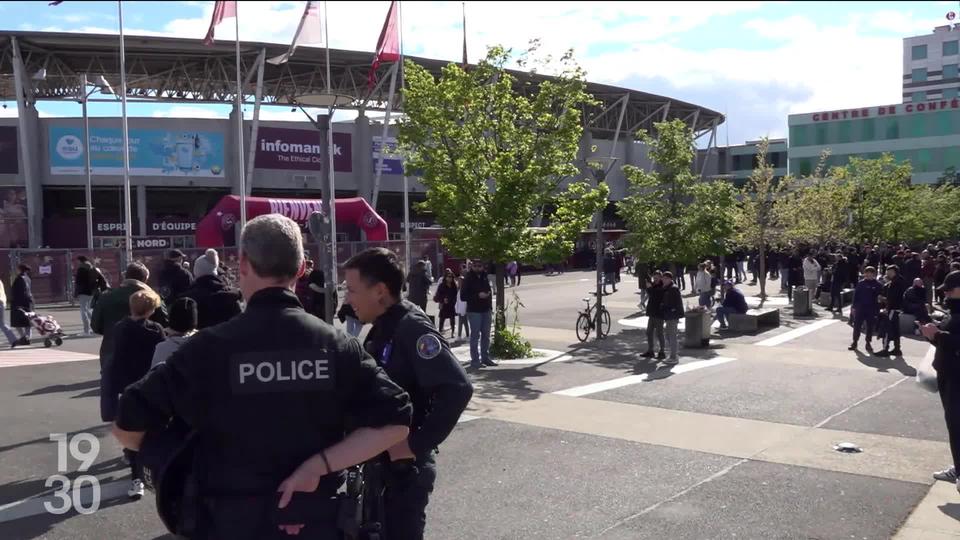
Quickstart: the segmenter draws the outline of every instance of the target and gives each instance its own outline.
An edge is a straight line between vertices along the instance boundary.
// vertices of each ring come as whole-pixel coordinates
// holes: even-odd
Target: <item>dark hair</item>
[[[124,279],[132,279],[144,282],[148,281],[149,271],[142,263],[136,262],[132,262],[126,268],[124,274]]]
[[[404,276],[399,259],[395,253],[385,248],[379,247],[373,247],[365,250],[350,258],[344,265],[345,270],[356,270],[364,281],[371,286],[382,283],[387,287],[393,297],[399,298],[403,284]]]
[[[83,255],[79,255],[77,258],[78,261],[82,263],[84,263],[88,261],[87,257]]]
[[[20,264],[19,266],[18,264],[18,269],[21,273],[25,272],[30,273],[28,272],[32,272],[32,268],[29,265],[25,264]]]

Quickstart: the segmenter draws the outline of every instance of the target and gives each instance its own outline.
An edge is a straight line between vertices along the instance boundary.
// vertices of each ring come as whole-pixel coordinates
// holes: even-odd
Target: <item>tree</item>
[[[455,256],[492,261],[496,267],[497,332],[504,330],[504,266],[508,261],[553,259],[572,252],[577,235],[589,224],[591,216],[607,203],[607,186],[596,188],[581,180],[561,188],[561,183],[579,173],[574,165],[582,132],[581,109],[595,100],[587,93],[584,73],[568,51],[555,65],[548,58],[538,63],[560,70],[559,76],[519,88],[515,77],[504,68],[512,52],[501,47],[491,47],[485,59],[468,71],[452,63],[443,68],[438,81],[425,69],[408,60],[405,65],[404,118],[399,127],[399,143],[407,156],[406,171],[415,171],[427,189],[425,206],[445,229],[443,244]],[[544,233],[529,228],[547,204],[556,206]],[[535,44],[520,57],[524,67],[536,50]]]
[[[784,179],[784,189],[775,206],[776,218],[781,228],[783,240],[790,243],[808,243],[816,245],[822,245],[832,242],[843,242],[849,239],[851,214],[850,207],[854,191],[852,185],[831,175],[825,175],[825,165],[829,152],[821,154],[819,165],[813,175],[798,179],[788,177]]]
[[[731,215],[735,200],[733,186],[725,182],[703,182],[692,170],[691,166],[695,153],[692,131],[682,120],[655,123],[656,138],[642,131],[637,136],[650,147],[650,155],[655,165],[655,171],[648,171],[632,166],[624,166],[624,172],[629,182],[627,197],[618,203],[619,214],[624,218],[628,232],[624,238],[624,244],[639,260],[664,263],[695,263],[702,255],[715,253],[732,232]]]
[[[876,159],[864,159],[853,156],[846,166],[834,168],[830,173],[839,180],[848,183],[852,188],[851,209],[851,238],[859,242],[876,242],[881,240],[896,241],[907,240],[913,233],[910,229],[910,224],[913,220],[912,214],[910,189],[911,167],[909,163],[897,163],[891,154],[887,153]]]
[[[779,243],[782,236],[774,206],[778,198],[782,196],[786,182],[776,182],[773,167],[767,158],[769,145],[768,139],[764,137],[758,145],[758,153],[755,167],[748,181],[741,191],[740,204],[735,214],[735,240],[740,244],[756,250],[759,258],[758,265],[759,281],[762,300],[766,298],[766,251],[768,246]]]

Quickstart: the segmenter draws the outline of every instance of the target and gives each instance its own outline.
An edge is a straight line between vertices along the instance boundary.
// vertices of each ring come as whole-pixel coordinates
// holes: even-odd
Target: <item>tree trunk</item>
[[[766,266],[765,247],[764,242],[760,242],[758,271],[759,273],[758,278],[760,286],[760,297],[762,303],[766,298],[765,288],[766,280]]]
[[[505,265],[500,263],[495,263],[496,287],[495,329],[496,333],[506,327],[505,314]]]

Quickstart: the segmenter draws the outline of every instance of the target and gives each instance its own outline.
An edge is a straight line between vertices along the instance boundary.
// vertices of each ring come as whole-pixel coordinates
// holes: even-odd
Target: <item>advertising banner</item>
[[[272,169],[322,171],[324,166],[322,158],[324,142],[318,130],[260,127],[258,129],[254,166],[259,169]],[[352,172],[352,139],[349,133],[333,132],[334,151],[334,172]]]
[[[403,175],[403,163],[400,155],[397,150],[397,139],[394,137],[386,137],[386,151],[384,155],[382,174],[399,175]],[[374,136],[372,146],[373,171],[376,172],[379,161],[381,149],[384,146],[381,141],[382,137],[378,136]]]
[[[134,176],[182,176],[189,177],[222,178],[224,173],[224,138],[222,133],[201,131],[172,131],[148,129],[129,129],[130,158],[130,174]],[[82,128],[69,126],[50,126],[49,131],[50,174],[55,175],[85,175],[85,147],[82,140]],[[122,133],[120,128],[91,128],[89,146],[93,175],[123,175]]]
[[[29,246],[26,193],[24,187],[0,186],[0,236],[0,249],[13,248],[23,248]]]
[[[18,149],[17,128],[14,126],[0,126],[0,174],[18,174],[19,170],[18,165]]]

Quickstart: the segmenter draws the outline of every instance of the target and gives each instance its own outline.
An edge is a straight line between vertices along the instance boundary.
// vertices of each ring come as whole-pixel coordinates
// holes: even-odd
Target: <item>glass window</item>
[[[932,170],[933,154],[932,149],[920,149],[915,152],[915,158],[913,162],[914,170],[918,172],[928,172]]]
[[[942,47],[942,56],[950,56],[957,55],[960,50],[960,43],[956,40],[951,41],[947,41],[943,42]]]
[[[815,126],[815,136],[814,145],[824,145],[828,144],[828,124],[819,124]]]
[[[927,58],[927,45],[916,45],[912,47],[912,60],[922,60]]]
[[[926,114],[914,114],[903,119],[902,126],[906,137],[910,138],[927,136],[926,122],[927,118],[932,115]]]
[[[927,68],[913,68],[911,78],[912,82],[927,82]]]
[[[797,125],[790,127],[790,134],[789,145],[797,147],[806,146],[810,145],[810,125]]]
[[[847,120],[847,121],[838,122],[837,127],[837,143],[847,143],[851,142],[852,128],[852,121]]]
[[[943,159],[943,165],[944,169],[952,166],[960,170],[960,147],[953,146],[944,148]]]
[[[944,64],[942,72],[942,79],[954,79],[958,77],[958,64]]]
[[[960,93],[960,89],[956,88],[947,88],[943,90],[943,99],[956,99]]]
[[[888,140],[900,138],[899,129],[899,120],[896,118],[886,118],[884,124],[884,139]]]
[[[914,92],[912,93],[911,102],[914,103],[924,102],[926,97],[925,92],[921,91],[917,91],[919,92]]]
[[[812,172],[812,160],[809,158],[805,158],[797,160],[798,165],[798,169],[797,173],[801,176],[809,176]]]
[[[860,121],[861,131],[861,141],[872,141],[876,139],[876,120],[873,118],[869,118]]]

